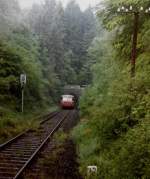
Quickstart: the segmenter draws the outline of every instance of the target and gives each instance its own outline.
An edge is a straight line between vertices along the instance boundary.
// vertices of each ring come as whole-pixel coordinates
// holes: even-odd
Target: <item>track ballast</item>
[[[4,144],[0,146],[0,179],[16,179],[20,178],[20,177],[23,172],[33,160],[34,158],[38,157],[38,154],[41,150],[47,143],[49,139],[57,130],[61,125],[66,118],[69,117],[69,111],[61,111],[63,112],[58,112],[45,116],[45,121],[41,122],[39,128],[32,130],[32,129],[25,132],[19,135],[13,139]]]

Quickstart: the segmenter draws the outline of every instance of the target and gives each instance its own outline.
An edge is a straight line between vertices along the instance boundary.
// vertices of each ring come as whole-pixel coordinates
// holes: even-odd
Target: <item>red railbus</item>
[[[72,95],[62,95],[61,98],[60,104],[61,108],[66,109],[74,109],[75,107],[75,97]]]

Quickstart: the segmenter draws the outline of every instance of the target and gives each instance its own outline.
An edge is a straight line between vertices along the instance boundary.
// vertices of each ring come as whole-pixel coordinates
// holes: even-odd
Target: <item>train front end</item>
[[[60,102],[60,105],[62,109],[74,109],[75,107],[75,105],[74,96],[70,95],[63,95]]]

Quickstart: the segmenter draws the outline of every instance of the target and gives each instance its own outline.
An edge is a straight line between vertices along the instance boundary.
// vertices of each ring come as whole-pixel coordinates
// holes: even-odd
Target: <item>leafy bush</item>
[[[146,38],[149,39],[149,19],[143,16],[139,29],[138,54],[136,66],[136,73],[135,77],[131,79],[130,74],[130,65],[131,39],[130,35],[132,31],[132,26],[133,22],[130,16],[119,16],[115,13],[119,4],[130,4],[131,1],[117,0],[113,1],[108,1],[104,3],[106,7],[105,11],[99,12],[98,15],[104,28],[100,35],[95,40],[89,51],[90,58],[97,63],[92,67],[93,73],[93,81],[92,85],[88,87],[80,102],[81,112],[81,116],[84,120],[74,129],[73,134],[79,147],[79,158],[81,166],[81,172],[85,178],[86,176],[86,167],[89,165],[98,165],[98,179],[114,179],[118,178],[123,179],[135,179],[140,178],[144,179],[149,178],[150,155],[149,150],[149,136],[150,130],[149,126],[150,112],[150,60],[149,45],[147,42]],[[136,5],[140,3],[146,6],[147,2],[132,1],[132,5]],[[85,131],[91,131],[88,133]]]

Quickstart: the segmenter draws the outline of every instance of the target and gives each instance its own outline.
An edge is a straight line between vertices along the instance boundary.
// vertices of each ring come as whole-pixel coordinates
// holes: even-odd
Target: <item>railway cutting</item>
[[[45,120],[41,122],[39,127],[36,129],[31,129],[19,135],[13,139],[0,146],[0,179],[20,179],[23,172],[32,162],[35,158],[37,158],[39,153],[45,145],[46,145],[50,138],[58,129],[67,118],[69,115],[71,111],[64,110],[66,111],[64,111],[53,113],[47,116]]]

